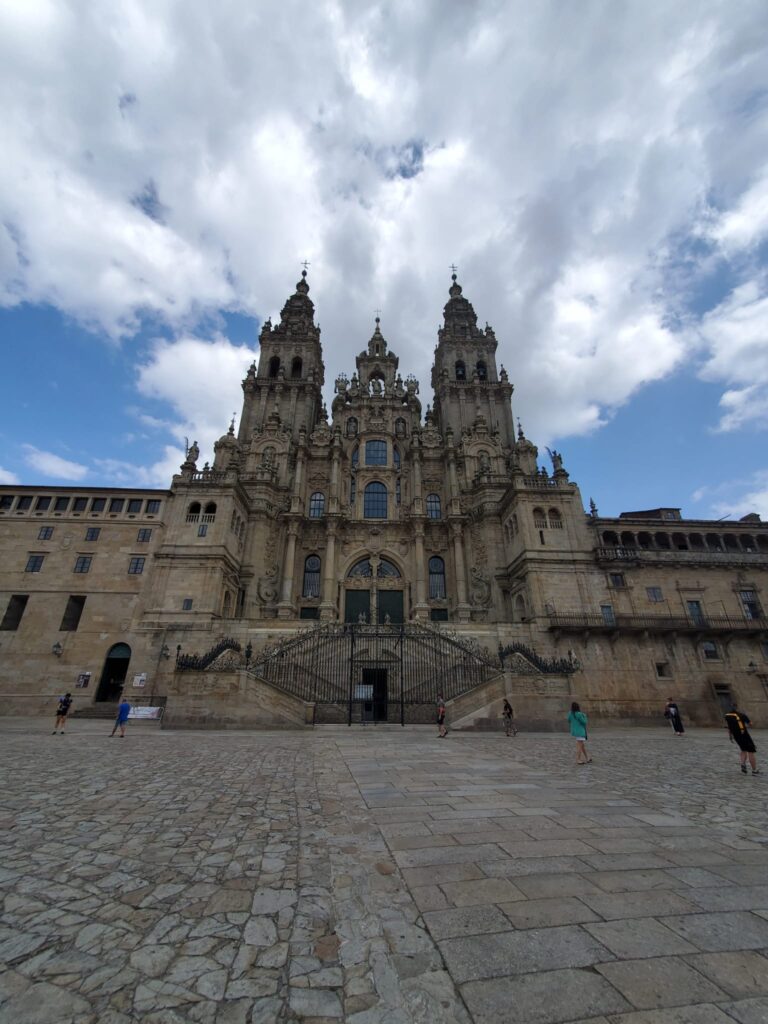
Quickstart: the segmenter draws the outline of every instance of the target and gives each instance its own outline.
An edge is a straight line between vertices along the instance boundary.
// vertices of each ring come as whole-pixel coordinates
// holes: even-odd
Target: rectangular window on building
[[[147,500],[145,510],[147,514],[158,514],[160,510],[160,501],[155,499]]]
[[[92,561],[92,556],[81,556],[83,555],[77,557],[73,571],[79,574],[85,574],[89,572]]]
[[[25,572],[41,572],[45,556],[46,555],[41,554],[30,554],[25,568]]]
[[[430,610],[430,617],[431,621],[448,621],[448,610],[444,608],[434,608]]]
[[[15,496],[13,495],[0,495],[0,510],[11,510]]]
[[[144,528],[145,529],[139,529],[137,535],[137,542],[143,543],[147,543],[151,540],[152,530]]]
[[[189,598],[185,598],[182,602],[182,610],[187,611],[192,610],[193,606],[193,599]]]
[[[44,527],[40,529],[38,535],[38,540],[46,540],[51,539],[53,535],[54,529],[53,527]]]
[[[96,541],[99,539],[101,528],[87,528],[85,534],[85,541]]]
[[[57,497],[55,500],[54,510],[58,512],[66,511],[69,505],[70,499],[69,497]]]
[[[60,631],[76,631],[80,621],[86,600],[86,596],[70,596],[67,603],[60,627]]]
[[[703,625],[705,621],[701,602],[697,600],[688,600],[686,603],[688,615],[691,621],[695,625]]]
[[[621,589],[626,587],[625,577],[623,573],[609,573],[610,586],[617,589]]]
[[[657,678],[670,678],[672,674],[670,664],[669,662],[656,662],[655,666]]]
[[[145,561],[145,557],[134,557],[130,559],[128,570],[128,574],[138,575],[143,573]]]
[[[208,528],[207,524],[202,524],[198,526],[197,536],[202,537],[206,537]]]
[[[86,511],[87,505],[87,498],[83,497],[79,497],[74,499],[72,511],[75,512],[82,512]]]
[[[20,497],[16,506],[16,511],[25,511],[30,509],[32,505],[32,496],[25,495]]]
[[[655,603],[664,602],[662,588],[657,586],[646,587],[647,598],[650,602]]]
[[[752,620],[762,618],[762,609],[756,591],[752,590],[743,590],[739,592],[739,596],[745,618]]]
[[[132,514],[136,514],[141,512],[142,504],[142,499],[130,499],[128,502],[128,513]]]
[[[106,506],[106,498],[94,498],[91,503],[91,512],[103,512]]]
[[[2,620],[0,623],[0,630],[5,631],[17,631],[29,599],[28,595],[12,595],[9,602]]]
[[[319,619],[319,607],[300,607],[300,619]]]
[[[705,660],[720,660],[720,654],[716,643],[712,641],[705,641],[701,646],[702,653]]]
[[[47,496],[38,497],[35,507],[36,511],[44,511],[48,510],[51,502],[51,498]]]
[[[601,613],[604,623],[610,626],[616,626],[616,621],[613,606],[609,604],[605,604],[600,606]]]
[[[120,513],[123,511],[125,502],[123,498],[111,498],[109,509],[110,513]]]

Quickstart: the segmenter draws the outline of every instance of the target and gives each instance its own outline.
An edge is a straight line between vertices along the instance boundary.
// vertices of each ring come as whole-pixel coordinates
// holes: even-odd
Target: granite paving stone
[[[651,1009],[678,1006],[701,1002],[717,1002],[727,998],[727,994],[678,957],[663,957],[655,959],[626,960],[600,964],[596,969],[620,991],[633,1006],[639,1009]]]

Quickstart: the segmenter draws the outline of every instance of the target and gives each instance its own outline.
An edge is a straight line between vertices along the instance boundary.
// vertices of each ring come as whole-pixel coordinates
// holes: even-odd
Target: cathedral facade
[[[659,719],[666,699],[673,696],[692,720],[713,725],[732,700],[744,705],[756,724],[768,725],[768,623],[764,611],[768,578],[768,526],[754,515],[733,523],[683,520],[677,508],[638,511],[607,519],[585,504],[557,451],[542,466],[537,449],[512,419],[512,385],[498,360],[493,328],[480,325],[454,274],[435,349],[430,404],[423,410],[420,383],[402,372],[378,322],[351,375],[336,378],[330,415],[322,399],[326,370],[305,271],[274,325],[268,320],[260,330],[260,361],[245,373],[241,421],[216,442],[213,463],[202,465],[194,443],[168,490],[0,487],[0,679],[6,713],[49,710],[55,694],[72,689],[80,706],[111,703],[121,693],[167,705],[169,722],[222,725],[298,723],[313,694],[269,674],[290,649],[295,674],[324,675],[317,638],[365,637],[366,677],[378,691],[399,656],[402,708],[411,671],[396,638],[410,637],[409,657],[437,650],[454,679],[455,723],[474,728],[496,721],[504,695],[538,726],[559,722],[570,699],[579,699],[591,716],[635,721]],[[366,685],[352,663],[349,690],[365,705]],[[439,687],[436,675],[421,697],[431,705]],[[373,637],[384,640],[380,655],[372,655]],[[483,671],[474,677],[467,666],[472,659]]]

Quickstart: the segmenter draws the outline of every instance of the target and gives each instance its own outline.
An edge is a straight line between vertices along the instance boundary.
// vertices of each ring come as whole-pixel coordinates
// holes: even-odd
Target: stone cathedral
[[[436,695],[443,693],[455,728],[498,728],[502,698],[511,699],[523,727],[559,727],[571,699],[578,699],[593,718],[657,722],[670,695],[693,722],[715,724],[731,700],[744,704],[756,724],[768,724],[768,622],[764,613],[768,580],[768,528],[756,514],[728,523],[684,519],[677,507],[641,510],[606,519],[583,500],[556,450],[544,461],[512,417],[512,385],[498,358],[494,329],[481,326],[454,273],[435,347],[430,403],[382,334],[379,319],[351,374],[336,377],[330,414],[322,398],[326,369],[305,270],[275,324],[267,320],[260,331],[260,361],[245,373],[241,421],[215,442],[213,463],[203,465],[195,442],[168,490],[0,486],[0,684],[6,713],[50,712],[57,694],[70,689],[81,714],[110,709],[121,693],[138,706],[164,708],[164,725],[225,727],[366,721],[407,723],[432,720]]]

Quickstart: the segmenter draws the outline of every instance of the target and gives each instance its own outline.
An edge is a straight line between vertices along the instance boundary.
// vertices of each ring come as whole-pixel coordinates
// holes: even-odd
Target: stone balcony
[[[695,618],[683,616],[629,614],[615,613],[611,615],[596,613],[574,612],[570,613],[553,613],[548,616],[549,630],[560,633],[600,633],[609,635],[624,634],[686,634],[698,636],[725,636],[734,635],[759,638],[768,635],[768,619],[722,616],[703,616]]]
[[[599,547],[594,551],[597,562],[605,564],[666,565],[768,567],[768,553],[759,551],[749,552],[741,550],[697,550],[677,548],[664,549],[618,546],[620,547]]]

